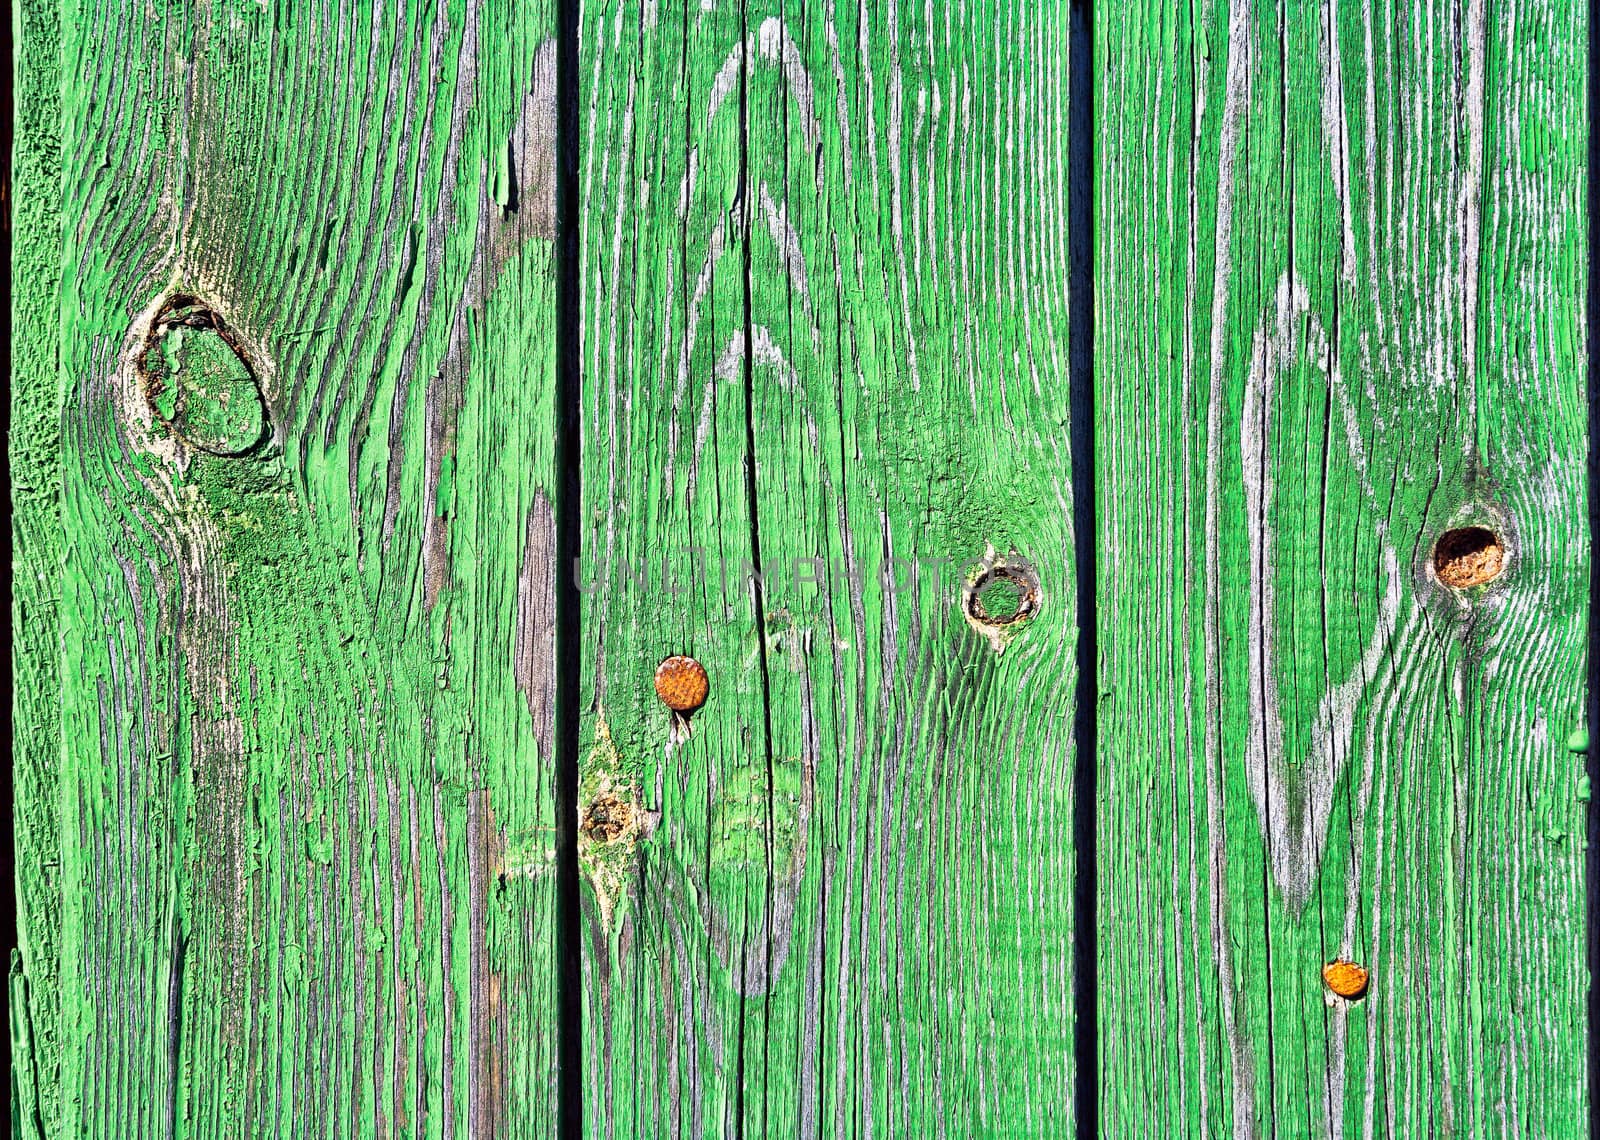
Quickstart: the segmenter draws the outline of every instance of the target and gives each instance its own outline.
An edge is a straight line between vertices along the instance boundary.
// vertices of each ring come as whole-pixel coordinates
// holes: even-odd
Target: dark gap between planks
[[[1589,1132],[1591,1140],[1600,1140],[1600,1024],[1600,990],[1594,983],[1600,975],[1600,804],[1592,790],[1600,786],[1600,681],[1600,541],[1600,443],[1600,366],[1595,347],[1600,344],[1600,283],[1594,271],[1594,251],[1600,247],[1600,211],[1595,207],[1600,193],[1600,71],[1600,0],[1589,0],[1587,75],[1588,148],[1587,197],[1589,264],[1586,305],[1586,361],[1588,421],[1587,464],[1590,585],[1585,728],[1589,735],[1584,762],[1591,790],[1586,807],[1586,842],[1585,859],[1587,960],[1590,983],[1587,997]]]
[[[1073,892],[1074,1114],[1078,1140],[1092,1140],[1099,1132],[1098,1106],[1097,819],[1098,629],[1095,503],[1093,197],[1093,0],[1072,0],[1068,38],[1068,289],[1070,442],[1077,623],[1072,819],[1075,865]]]
[[[9,316],[12,311],[12,237],[11,233],[15,58],[12,19],[5,19],[0,30],[0,64],[4,69],[4,79],[0,81],[0,310]],[[6,806],[4,850],[15,853],[15,807],[12,764],[8,762],[0,773],[0,795]],[[12,548],[13,514],[10,494],[3,498],[4,527],[0,537],[9,594],[14,596],[13,579],[15,562]],[[4,917],[4,946],[14,950],[19,944],[17,916],[21,905],[21,880],[13,877],[13,900]],[[7,488],[12,487],[9,444],[12,436],[10,399],[0,402],[0,431],[5,439],[4,477]],[[3,661],[7,677],[15,678],[12,618],[12,604],[5,606],[3,619],[4,633]],[[13,700],[6,700],[0,710],[0,739],[12,741],[14,726]],[[3,1040],[5,1062],[15,1081],[21,1078],[12,1066],[12,1034],[6,1033]],[[8,335],[1,353],[7,377],[13,375],[11,341]],[[35,1123],[42,1135],[42,1124],[35,1115]],[[17,1111],[14,1093],[13,1112]]]
[[[582,996],[580,886],[578,855],[579,725],[581,652],[580,599],[575,574],[581,549],[580,280],[578,188],[578,0],[557,0],[555,266],[557,316],[555,390],[556,528],[554,757],[555,761],[557,1026],[557,1136],[562,1140],[579,1140],[582,1134]]]

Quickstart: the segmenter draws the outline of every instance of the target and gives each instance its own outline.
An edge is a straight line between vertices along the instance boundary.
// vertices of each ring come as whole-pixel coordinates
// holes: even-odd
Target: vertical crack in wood
[[[467,849],[469,896],[469,1070],[472,1076],[469,1091],[469,1126],[473,1140],[493,1140],[503,1134],[506,1117],[502,1039],[501,974],[493,968],[488,933],[490,892],[504,864],[504,841],[495,820],[488,788],[480,787],[469,791],[467,801]]]
[[[1208,878],[1211,948],[1218,964],[1222,1020],[1227,1043],[1228,1081],[1231,1090],[1234,1133],[1238,1140],[1247,1140],[1255,1131],[1255,1068],[1248,1038],[1239,1024],[1238,980],[1233,964],[1233,935],[1228,922],[1228,853],[1223,814],[1221,584],[1221,488],[1229,293],[1231,276],[1234,170],[1248,97],[1251,9],[1243,0],[1230,0],[1224,95],[1218,150],[1206,430],[1207,449],[1205,483],[1205,598],[1203,610],[1205,730],[1204,742],[1206,815],[1209,846]]]
[[[749,98],[751,51],[747,0],[741,0],[739,13],[738,82],[739,104],[739,162],[736,204],[742,271],[742,373],[745,403],[745,484],[752,566],[757,568],[750,585],[758,649],[764,760],[767,789],[772,787],[774,763],[770,666],[767,646],[762,552],[760,535],[755,410],[754,358],[752,353],[754,312],[751,238],[755,203],[751,183],[750,158]],[[763,979],[772,972],[774,904],[777,889],[773,848],[772,805],[770,795],[767,799],[765,906],[763,910],[764,933],[760,948],[764,958]],[[739,1002],[734,1134],[742,1137],[746,1120],[744,1071],[746,1062],[745,1022],[746,1001]],[[764,1018],[761,1024],[765,1055],[768,1024]],[[742,964],[748,949],[741,939],[740,958]]]
[[[167,1083],[165,1113],[165,1135],[170,1140],[177,1136],[178,1106],[183,1035],[183,985],[186,939],[181,930],[171,928],[177,925],[175,920],[169,924],[169,950],[167,974],[167,1007],[166,1014],[167,1036]]]

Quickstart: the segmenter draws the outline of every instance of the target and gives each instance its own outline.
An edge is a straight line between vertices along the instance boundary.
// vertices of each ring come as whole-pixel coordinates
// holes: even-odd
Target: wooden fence
[[[13,1125],[22,1137],[1578,1137],[1589,1112],[1586,670],[1591,568],[1587,480],[1589,52],[1585,11],[1570,0],[1116,3],[577,0],[17,0],[11,262],[16,940],[10,973]]]

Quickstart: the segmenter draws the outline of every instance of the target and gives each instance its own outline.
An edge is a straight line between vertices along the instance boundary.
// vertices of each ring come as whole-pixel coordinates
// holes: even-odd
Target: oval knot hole
[[[974,583],[968,596],[969,614],[974,621],[993,627],[1005,627],[1026,621],[1037,611],[1039,600],[1039,589],[1037,581],[1030,572],[1020,567],[1001,565],[988,570]]]
[[[216,311],[196,296],[181,293],[170,296],[158,312],[138,361],[148,405],[168,428],[194,449],[222,457],[242,457],[258,451],[271,437],[271,424],[260,382],[242,342]]]
[[[1449,530],[1439,538],[1434,549],[1434,565],[1438,579],[1447,586],[1457,589],[1465,589],[1487,583],[1500,575],[1505,566],[1505,548],[1499,536],[1489,529],[1477,525]]]

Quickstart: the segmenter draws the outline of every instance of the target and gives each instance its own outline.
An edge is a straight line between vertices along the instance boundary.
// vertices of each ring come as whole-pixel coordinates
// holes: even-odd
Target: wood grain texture
[[[47,955],[22,956],[44,1135],[128,1137],[549,1136],[553,1121],[552,801],[549,732],[553,318],[550,199],[553,7],[482,0],[442,5],[216,3],[61,5],[60,207],[18,219],[42,266],[64,266],[59,290],[47,284],[66,398],[60,452],[21,455],[42,488],[60,462],[62,571],[37,590],[41,605],[59,583],[60,707],[59,790],[19,785],[24,815],[58,812],[62,925],[57,1007]],[[17,398],[42,435],[51,427],[49,337],[40,335]],[[18,520],[22,558],[50,571],[48,514]],[[18,868],[25,894],[54,886],[49,860]],[[25,912],[25,947],[52,928]],[[56,683],[41,664],[29,685]]]
[[[933,6],[594,4],[583,7],[585,565],[588,706],[581,810],[620,788],[635,811],[634,831],[602,843],[585,835],[586,1130],[593,1136],[1061,1135],[1071,1120],[1071,748],[1074,628],[1066,369],[1066,13],[1005,4],[953,15]],[[993,638],[965,620],[967,565],[989,554],[1034,563],[1041,583],[1036,617]],[[678,741],[650,683],[658,661],[688,652],[708,667],[711,698]]]
[[[61,828],[55,805],[59,789],[60,741],[60,567],[64,542],[61,526],[61,392],[59,363],[62,199],[59,34],[52,5],[30,1],[14,6],[15,64],[15,123],[6,209],[12,231],[8,443],[12,540],[12,774],[17,946],[8,965],[8,988],[12,1053],[12,1125],[16,1136],[37,1140],[57,1134],[61,1116],[59,991],[62,949]]]
[[[1254,5],[1238,0],[1191,10],[1159,5],[1097,6],[1098,436],[1102,683],[1099,771],[1102,1127],[1107,1135],[1577,1135],[1584,1122],[1583,761],[1567,744],[1582,715],[1587,564],[1584,501],[1584,18],[1572,4]],[[1488,586],[1451,590],[1432,569],[1435,538],[1463,524],[1493,528],[1510,552],[1505,572]],[[1366,997],[1351,1003],[1324,990],[1321,968],[1342,957],[1372,971]]]
[[[1098,1028],[1100,1129],[1108,1136],[1574,1135],[1584,1119],[1584,632],[1584,18],[1572,3],[1096,4],[1094,169],[1070,169],[1066,5],[580,0],[579,332],[580,564],[557,565],[556,262],[554,0],[19,2],[12,416],[19,945],[11,960],[14,1128],[28,1137],[551,1137],[558,1033],[580,1033],[588,1136],[1066,1136],[1074,1126],[1074,812],[1098,818]],[[1098,803],[1073,803],[1077,576],[1068,381],[1069,185],[1094,187]],[[555,591],[569,572],[583,593],[579,821],[582,1022],[556,1026]],[[1470,525],[1500,536],[1503,572],[1487,585],[1456,589],[1433,566],[1437,536]],[[705,665],[710,700],[675,722],[651,680],[673,653]],[[1336,959],[1368,971],[1340,998],[1323,981]]]

